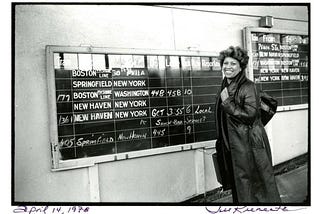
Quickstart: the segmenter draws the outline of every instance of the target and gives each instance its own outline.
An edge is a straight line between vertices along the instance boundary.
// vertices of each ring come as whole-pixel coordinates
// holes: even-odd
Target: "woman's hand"
[[[221,95],[222,102],[224,102],[229,96],[228,90],[226,86],[222,91],[220,97]]]

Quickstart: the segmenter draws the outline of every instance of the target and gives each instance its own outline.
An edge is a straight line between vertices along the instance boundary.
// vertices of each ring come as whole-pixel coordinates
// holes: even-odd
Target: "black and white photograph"
[[[11,70],[12,98],[11,157],[11,204],[13,213],[90,213],[90,209],[112,206],[158,206],[160,211],[165,206],[176,206],[184,209],[198,207],[196,213],[259,213],[282,212],[305,213],[311,205],[311,188],[311,176],[316,162],[311,163],[311,86],[311,43],[311,4],[307,2],[291,3],[167,3],[45,2],[11,2]]]

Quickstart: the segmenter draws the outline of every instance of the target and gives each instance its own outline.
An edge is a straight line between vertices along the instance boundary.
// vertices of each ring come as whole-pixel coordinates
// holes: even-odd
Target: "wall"
[[[308,112],[304,110],[294,110],[296,111],[284,112],[278,112],[272,120],[270,125],[268,124],[271,128],[269,136],[271,142],[273,147],[272,149],[273,153],[273,160],[274,164],[278,164],[285,161],[289,160],[297,156],[304,154],[308,152]]]
[[[49,119],[46,74],[45,45],[54,45],[77,46],[87,44],[97,47],[137,48],[148,49],[185,50],[189,48],[207,51],[219,51],[229,46],[242,44],[242,29],[247,26],[258,26],[258,17],[173,9],[147,6],[105,5],[18,5],[15,9],[15,116],[14,193],[15,201],[79,201],[128,202],[139,201],[168,202],[179,202],[219,186],[215,178],[211,156],[213,149],[204,152],[200,149],[191,151],[167,154],[116,162],[100,164],[94,167],[56,172],[51,171],[51,157],[49,137]],[[278,113],[272,123],[272,142],[275,162],[280,163],[307,151],[307,109],[298,111]],[[212,6],[200,8],[218,11],[234,12],[255,15],[270,15],[307,20],[307,8],[296,7],[292,8],[284,7],[256,7],[252,10],[245,6],[229,7]],[[304,22],[281,20],[276,19],[274,28],[307,31],[309,26]],[[283,131],[284,126],[297,130],[293,132]]]

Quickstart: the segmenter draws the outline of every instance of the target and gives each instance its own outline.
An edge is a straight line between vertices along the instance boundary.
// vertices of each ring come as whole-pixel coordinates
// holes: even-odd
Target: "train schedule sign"
[[[258,86],[269,94],[277,98],[280,111],[281,110],[287,110],[303,108],[307,108],[309,101],[309,78],[310,74],[309,63],[309,52],[310,48],[309,41],[309,35],[305,32],[291,31],[271,29],[261,28],[245,28],[244,33],[245,45],[248,50],[250,56],[248,73]]]
[[[215,97],[222,79],[219,62],[216,54],[185,52],[159,52],[123,50],[119,51],[101,48],[47,46],[47,63],[51,127],[51,142],[53,161],[53,169],[68,167],[79,167],[99,162],[116,160],[133,156],[139,152],[140,156],[195,148],[200,147],[202,142],[213,141],[216,137],[214,113]]]

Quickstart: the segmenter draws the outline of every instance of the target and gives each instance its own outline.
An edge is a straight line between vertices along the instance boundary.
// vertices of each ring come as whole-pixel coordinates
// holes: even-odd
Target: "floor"
[[[308,170],[307,163],[297,168],[276,176],[276,180],[279,190],[281,198],[283,203],[307,203],[308,195]],[[206,195],[206,197],[199,198],[195,201],[188,201],[195,203],[232,203],[232,196],[230,192],[228,193],[220,194],[224,196],[214,199],[218,197],[211,195]]]

